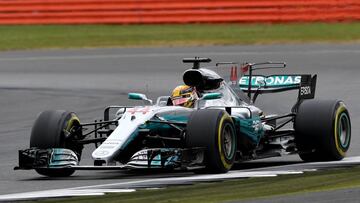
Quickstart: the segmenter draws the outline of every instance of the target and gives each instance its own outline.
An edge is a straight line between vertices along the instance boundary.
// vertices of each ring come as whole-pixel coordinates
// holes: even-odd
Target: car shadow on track
[[[296,164],[303,163],[303,161],[250,161],[248,162],[243,162],[236,164],[232,167],[232,170],[246,170],[250,169],[259,170],[263,168],[274,167],[279,166],[283,166]]]
[[[180,177],[191,176],[195,173],[186,171],[153,170],[134,170],[130,171],[126,170],[113,170],[111,171],[107,170],[105,171],[78,171],[70,177],[47,177],[39,175],[36,177],[27,179],[23,179],[20,181],[35,181],[58,180],[106,180],[125,179],[129,180],[134,179],[142,179],[159,178],[176,177]]]

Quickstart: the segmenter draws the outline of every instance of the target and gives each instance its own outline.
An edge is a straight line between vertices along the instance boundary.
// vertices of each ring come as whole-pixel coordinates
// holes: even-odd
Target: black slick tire
[[[33,147],[41,149],[58,148],[65,148],[70,149],[75,152],[80,160],[81,153],[83,146],[75,144],[70,141],[66,139],[66,131],[70,131],[71,128],[76,125],[80,125],[79,119],[75,113],[61,110],[48,110],[40,113],[37,118],[32,128],[30,140],[30,147]],[[37,172],[42,175],[52,177],[64,177],[72,175],[74,173],[74,169],[36,169]]]
[[[299,151],[300,158],[305,161],[331,161],[340,160],[345,157],[350,145],[351,137],[351,125],[349,113],[344,103],[338,100],[304,100],[299,106],[294,124],[296,145]]]
[[[186,147],[201,147],[205,148],[205,158],[206,172],[215,173],[225,173],[230,170],[234,162],[237,146],[236,133],[232,119],[225,110],[215,109],[201,109],[194,112],[190,115],[187,126]]]

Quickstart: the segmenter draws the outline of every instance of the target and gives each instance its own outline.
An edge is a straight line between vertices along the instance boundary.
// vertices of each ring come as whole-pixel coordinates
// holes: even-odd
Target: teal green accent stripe
[[[261,123],[260,117],[257,116],[250,119],[238,119],[236,120],[240,126],[240,132],[243,134],[256,144],[258,144],[260,140],[263,136],[264,134],[264,130]]]
[[[135,140],[135,139],[138,135],[138,129],[136,129],[129,137],[121,147],[120,149],[123,150],[134,140]]]
[[[153,123],[149,122],[144,124],[139,127],[141,129],[147,129],[160,131],[164,131],[164,132],[173,128],[167,124],[159,123]],[[161,115],[161,117],[165,119],[167,121],[181,122],[185,122],[185,124],[188,120],[188,115],[184,115],[182,114],[180,115]]]

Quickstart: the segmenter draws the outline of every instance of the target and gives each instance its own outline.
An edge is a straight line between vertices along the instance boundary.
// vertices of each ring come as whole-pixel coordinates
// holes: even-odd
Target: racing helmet
[[[199,98],[197,94],[196,89],[187,85],[179,85],[181,86],[177,86],[172,92],[171,97],[170,96],[173,105],[176,106],[182,106],[190,108],[194,107],[195,101]]]

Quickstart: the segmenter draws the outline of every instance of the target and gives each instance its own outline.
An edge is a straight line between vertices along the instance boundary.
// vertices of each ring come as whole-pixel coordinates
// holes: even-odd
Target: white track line
[[[100,189],[84,190],[62,189],[58,189],[56,190],[50,190],[31,192],[13,194],[5,195],[1,195],[0,197],[0,201],[4,201],[25,200],[34,199],[45,198],[64,197],[85,196],[96,196],[103,195],[106,193],[118,193],[129,192],[133,192],[136,190],[134,189]]]
[[[19,193],[4,195],[0,195],[0,201],[8,201],[23,200],[44,198],[63,197],[83,196],[104,195],[105,193],[124,192],[132,192],[136,189],[116,189],[116,187],[128,187],[128,185],[133,185],[140,184],[144,185],[149,184],[150,188],[152,183],[162,184],[166,185],[167,183],[194,182],[214,180],[231,179],[239,178],[260,177],[274,177],[278,175],[291,174],[300,174],[304,172],[300,171],[273,171],[251,172],[231,171],[226,174],[202,175],[198,175],[187,177],[162,178],[156,179],[151,179],[116,183],[96,185],[70,188],[40,191],[31,192]]]
[[[181,53],[183,52],[175,53],[155,53],[133,54],[112,54],[90,55],[92,54],[86,55],[60,56],[50,56],[28,57],[16,57],[0,58],[0,61],[27,61],[50,60],[68,60],[91,59],[97,59],[120,58],[154,57],[175,56],[196,56],[233,56],[254,55],[277,54],[307,54],[305,55],[314,54],[349,53],[360,53],[360,50],[350,50],[333,49],[329,50],[321,50],[299,51],[253,51],[231,52],[187,52]]]

